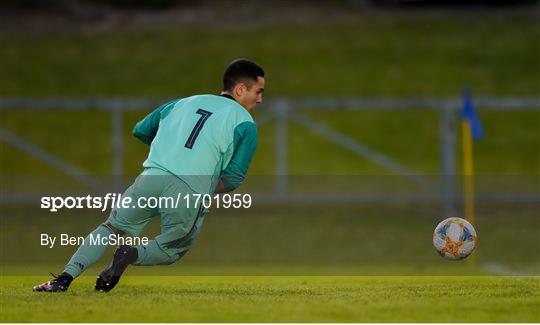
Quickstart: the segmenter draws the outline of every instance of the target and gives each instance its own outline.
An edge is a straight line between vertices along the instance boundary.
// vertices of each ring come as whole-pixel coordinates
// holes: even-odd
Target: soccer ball
[[[443,258],[451,260],[460,260],[465,258],[471,254],[477,244],[477,236],[474,227],[467,221],[461,218],[454,217],[452,218],[448,218],[439,223],[435,229],[433,235],[433,245],[437,251]]]

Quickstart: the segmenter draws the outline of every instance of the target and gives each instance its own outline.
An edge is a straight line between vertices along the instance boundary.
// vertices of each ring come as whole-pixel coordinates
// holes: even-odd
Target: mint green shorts
[[[182,198],[187,194],[194,194],[193,190],[182,180],[178,177],[160,169],[154,168],[147,168],[138,176],[133,184],[122,194],[122,198],[130,197],[132,206],[128,208],[114,208],[109,215],[108,221],[112,226],[133,236],[138,236],[150,220],[155,217],[161,217],[161,233],[155,239],[159,247],[169,256],[183,256],[191,246],[200,232],[207,210],[203,208],[202,204],[198,207],[191,206],[188,208]],[[139,198],[143,198],[141,203],[155,203],[148,200],[150,198],[171,198],[176,202],[179,195],[178,205],[174,206],[170,199],[167,203],[157,207],[141,207],[138,203]]]

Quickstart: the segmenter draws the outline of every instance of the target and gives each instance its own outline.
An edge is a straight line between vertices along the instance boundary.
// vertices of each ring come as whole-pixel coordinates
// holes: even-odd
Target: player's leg
[[[107,292],[113,289],[118,283],[125,269],[130,265],[168,265],[173,263],[180,259],[191,247],[200,232],[204,219],[204,213],[201,208],[199,213],[195,212],[195,215],[187,218],[183,215],[184,220],[194,220],[190,229],[186,231],[185,222],[178,223],[179,216],[177,212],[173,215],[169,214],[162,215],[162,233],[153,240],[149,241],[147,245],[143,245],[135,247],[126,245],[118,247],[109,266],[101,272],[96,282],[95,289],[99,291]]]
[[[99,291],[107,292],[114,288],[119,281],[122,274],[129,265],[135,262],[138,256],[136,248],[128,245],[121,245],[116,249],[111,262],[100,274],[96,280],[95,289]],[[138,207],[127,209],[118,209],[118,213],[112,213],[108,221],[112,226],[125,232],[133,236],[138,236],[142,231],[144,227],[153,216],[159,215],[159,210],[156,208]],[[139,197],[147,200],[152,197],[160,197],[163,184],[160,177],[153,174],[166,173],[163,171],[152,171],[146,170],[138,178],[133,187],[132,202],[137,205]]]
[[[177,261],[186,254],[193,244],[200,232],[204,221],[205,211],[202,209],[179,209],[179,211],[169,211],[162,214],[161,219],[161,223],[162,233],[146,245],[136,247],[138,258],[133,264],[141,266],[144,265],[168,265]]]
[[[138,247],[123,246],[119,247],[109,267],[101,274],[96,283],[96,289],[102,291],[109,291],[117,284],[123,272],[129,264],[140,265],[164,265],[171,264],[180,259],[189,249],[200,232],[206,211],[202,208],[180,206],[178,207],[170,207],[160,208],[161,222],[162,233],[146,245],[136,246]],[[175,198],[180,194],[193,194],[192,190],[182,181],[173,175],[167,174],[152,179],[159,183],[162,190],[160,194],[163,197],[171,197]],[[156,184],[150,184],[149,187],[153,187]]]
[[[49,292],[66,291],[73,280],[85,271],[89,267],[100,259],[107,249],[107,245],[102,245],[100,240],[95,241],[96,238],[105,237],[116,233],[121,235],[125,232],[131,233],[135,232],[139,233],[152,215],[156,215],[157,210],[152,211],[134,208],[127,208],[125,209],[113,209],[110,214],[108,221],[100,225],[86,237],[83,243],[71,258],[60,276],[55,277],[51,280],[39,285],[33,287],[33,291],[45,291]],[[136,184],[140,179],[138,177],[134,184],[124,192],[123,197],[129,196],[133,199],[138,196]],[[137,219],[133,224],[128,224],[127,219]]]
[[[99,260],[103,255],[107,249],[107,245],[102,245],[100,240],[95,240],[100,238],[107,237],[114,234],[122,235],[124,232],[115,228],[109,223],[105,222],[99,226],[86,237],[83,243],[72,257],[65,267],[64,272],[70,275],[74,278],[78,277],[81,274],[90,266]]]
[[[136,236],[141,232],[152,216],[157,214],[157,210],[140,208],[135,205],[127,208],[115,208],[111,210],[108,220],[93,231],[85,240],[66,266],[64,272],[68,273],[74,278],[78,276],[101,258],[107,249],[108,245],[102,245],[100,241],[92,243],[91,239],[100,238],[96,236],[105,237],[115,234],[123,235],[125,233]],[[139,196],[147,194],[141,192],[141,188],[140,184],[144,178],[138,177],[132,186],[127,189],[122,196],[125,198],[130,197],[133,203]]]
[[[182,205],[178,207],[160,207],[162,233],[147,244],[135,247],[127,246],[122,246],[118,248],[110,265],[101,274],[96,283],[96,290],[103,291],[108,291],[114,288],[124,271],[130,264],[139,265],[166,265],[171,264],[180,259],[189,249],[200,232],[204,219],[205,209],[193,207],[188,208]],[[176,198],[180,194],[193,194],[193,192],[185,183],[175,176],[168,173],[148,178],[147,188],[160,187],[159,196],[167,198]]]
[[[202,226],[206,212],[201,203],[199,202],[200,207],[191,206],[187,207],[184,200],[180,200],[180,205],[176,207],[168,206],[162,206],[159,210],[161,217],[161,234],[144,246],[137,246],[138,258],[133,265],[166,265],[171,264],[180,259],[189,249],[198,235]],[[186,195],[193,195],[193,191],[185,182],[178,178],[173,176],[165,179],[162,196],[167,197],[176,197],[180,194],[183,198]]]
[[[99,275],[96,280],[95,289],[99,291],[107,292],[114,288],[120,280],[120,278],[128,266],[136,261],[138,256],[136,247],[127,245],[120,245],[114,252],[113,259],[109,264]],[[133,213],[127,214],[120,218],[110,218],[109,221],[116,227],[118,227],[133,236],[138,236],[150,219],[150,218],[159,214],[155,211],[142,215]]]

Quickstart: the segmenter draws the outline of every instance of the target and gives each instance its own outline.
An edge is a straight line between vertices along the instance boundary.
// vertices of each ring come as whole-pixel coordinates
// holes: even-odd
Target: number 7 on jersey
[[[196,113],[201,115],[201,116],[194,127],[192,131],[185,144],[185,148],[192,149],[195,141],[197,138],[201,130],[205,123],[212,114],[213,113],[202,109],[197,109]]]

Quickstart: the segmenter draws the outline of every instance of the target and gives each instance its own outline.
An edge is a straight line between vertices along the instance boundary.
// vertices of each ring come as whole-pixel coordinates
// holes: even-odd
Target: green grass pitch
[[[68,293],[33,293],[30,286],[45,279],[33,276],[3,276],[2,281],[2,322],[240,322],[480,322],[540,322],[540,308],[539,277],[473,276],[224,276],[125,276],[115,290],[109,293],[97,293],[93,291],[94,277],[86,276],[76,280]]]
[[[133,268],[114,291],[104,294],[93,292],[93,281],[102,264],[74,282],[70,291],[62,294],[32,293],[31,287],[48,279],[47,270],[57,271],[72,252],[68,248],[51,251],[37,247],[37,232],[71,231],[84,235],[107,216],[89,211],[51,215],[32,206],[0,206],[0,246],[2,250],[0,286],[0,322],[540,322],[539,229],[538,206],[478,204],[478,267],[492,262],[536,277],[476,275],[483,271],[439,259],[430,243],[438,209],[430,206],[365,206],[267,207],[245,211],[220,211],[210,214],[200,239],[181,266],[169,266],[160,271],[144,269],[162,276],[132,274]],[[535,15],[507,15],[493,14],[367,15],[350,22],[239,26],[223,30],[198,24],[192,27],[138,31],[82,33],[74,31],[58,35],[17,35],[0,31],[2,72],[0,76],[0,97],[46,96],[71,97],[82,96],[134,96],[168,98],[218,90],[222,67],[234,57],[249,56],[267,69],[267,97],[291,96],[350,97],[456,97],[466,83],[476,96],[535,96],[539,93],[538,26]],[[440,171],[438,115],[431,111],[417,110],[401,112],[309,112],[312,118],[359,141],[424,174],[435,175]],[[109,175],[112,156],[110,114],[104,112],[4,111],[0,126],[93,174]],[[538,112],[478,111],[487,137],[475,147],[476,172],[480,175],[536,175],[501,179],[502,185],[476,183],[480,188],[536,191],[539,161]],[[289,174],[294,175],[387,175],[387,171],[336,146],[293,123],[289,123]],[[3,176],[24,175],[48,176],[61,186],[62,173],[5,144],[0,159]],[[131,128],[146,112],[124,113],[125,175],[137,175],[148,149],[131,137]],[[275,122],[260,127],[260,145],[250,171],[251,175],[273,175],[275,168]],[[274,275],[225,276],[219,265],[242,268],[241,264],[275,263],[261,272]],[[291,263],[303,263],[314,269],[285,276]],[[367,273],[344,267],[363,263],[370,269]],[[339,276],[329,275],[322,269],[336,265]],[[202,269],[185,267],[197,263],[210,265]],[[243,269],[232,274],[253,274],[252,270]],[[22,263],[50,263],[39,267]],[[394,263],[395,267],[381,267],[380,263]],[[31,182],[32,189],[45,185]],[[4,185],[11,190],[20,183]]]

